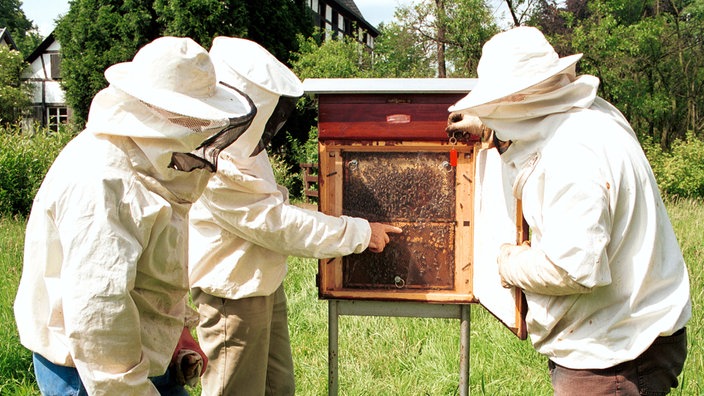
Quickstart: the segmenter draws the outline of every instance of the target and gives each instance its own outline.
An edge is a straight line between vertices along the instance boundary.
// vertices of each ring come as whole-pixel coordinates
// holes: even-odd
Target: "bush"
[[[670,151],[663,151],[660,146],[651,142],[642,144],[645,150],[662,193],[673,197],[692,198],[704,198],[704,141],[696,137],[692,132],[687,132],[685,140],[675,140]]]
[[[316,127],[311,127],[308,134],[308,139],[303,143],[287,132],[285,137],[288,143],[286,147],[280,148],[278,152],[270,153],[269,157],[274,173],[275,178],[277,183],[287,188],[292,200],[302,198],[304,194],[303,170],[299,165],[303,163],[318,163],[318,139]]]
[[[291,173],[291,166],[285,160],[284,156],[280,154],[271,154],[269,157],[272,167],[276,183],[287,188],[292,198],[294,198],[295,188],[298,182],[296,173]]]
[[[61,128],[59,132],[44,130],[32,133],[23,131],[19,126],[0,128],[0,215],[23,216],[28,215],[35,195],[48,169],[58,154],[65,145],[75,134],[67,128]]]

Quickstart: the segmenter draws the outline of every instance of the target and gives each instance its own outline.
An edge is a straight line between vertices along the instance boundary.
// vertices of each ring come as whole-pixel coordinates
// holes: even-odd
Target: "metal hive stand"
[[[469,396],[469,372],[470,322],[470,304],[437,304],[414,302],[394,302],[350,300],[335,300],[328,300],[328,370],[328,396],[338,396],[338,320],[340,315],[357,316],[378,316],[460,319],[460,373],[459,396]]]

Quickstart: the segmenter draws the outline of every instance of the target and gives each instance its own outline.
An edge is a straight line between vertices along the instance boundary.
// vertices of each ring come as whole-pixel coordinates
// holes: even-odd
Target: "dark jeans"
[[[33,355],[34,368],[37,382],[43,396],[89,396],[80,378],[76,368],[57,365],[49,361],[40,355],[35,353]],[[171,377],[168,369],[164,375],[149,378],[162,396],[187,396],[189,395],[184,386],[178,384]]]
[[[555,396],[590,395],[610,395],[629,396],[652,395],[667,395],[671,389],[678,386],[677,378],[683,368],[687,353],[687,343],[686,330],[683,328],[670,336],[658,337],[649,348],[634,360],[622,363],[610,368],[602,369],[570,369],[548,361]]]

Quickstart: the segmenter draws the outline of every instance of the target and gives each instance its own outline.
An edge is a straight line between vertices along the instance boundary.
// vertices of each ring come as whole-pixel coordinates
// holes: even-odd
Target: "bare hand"
[[[383,251],[385,247],[390,241],[389,233],[401,233],[402,229],[397,227],[386,224],[378,223],[370,223],[371,231],[371,236],[370,241],[368,246],[368,250],[375,253],[379,253]]]
[[[477,137],[483,142],[488,141],[490,136],[490,129],[485,126],[478,117],[459,111],[451,113],[448,117],[448,123],[446,128],[446,132],[450,138],[455,137],[458,141],[467,142],[471,140],[476,141]]]

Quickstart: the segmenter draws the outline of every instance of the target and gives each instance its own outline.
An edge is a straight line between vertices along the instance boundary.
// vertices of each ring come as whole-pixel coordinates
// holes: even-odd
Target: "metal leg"
[[[337,396],[339,383],[338,364],[339,360],[338,349],[339,315],[375,316],[408,317],[445,318],[460,319],[460,373],[459,396],[469,396],[470,346],[470,305],[411,303],[383,302],[379,301],[349,301],[332,299],[328,301],[328,396]]]
[[[469,396],[469,386],[470,380],[469,376],[470,370],[470,305],[460,305],[460,340],[461,344],[460,351],[460,375],[459,396]]]
[[[334,300],[328,300],[328,317],[329,321],[328,326],[328,338],[329,342],[328,355],[328,364],[329,368],[328,383],[328,396],[337,396],[338,392],[338,301]]]

